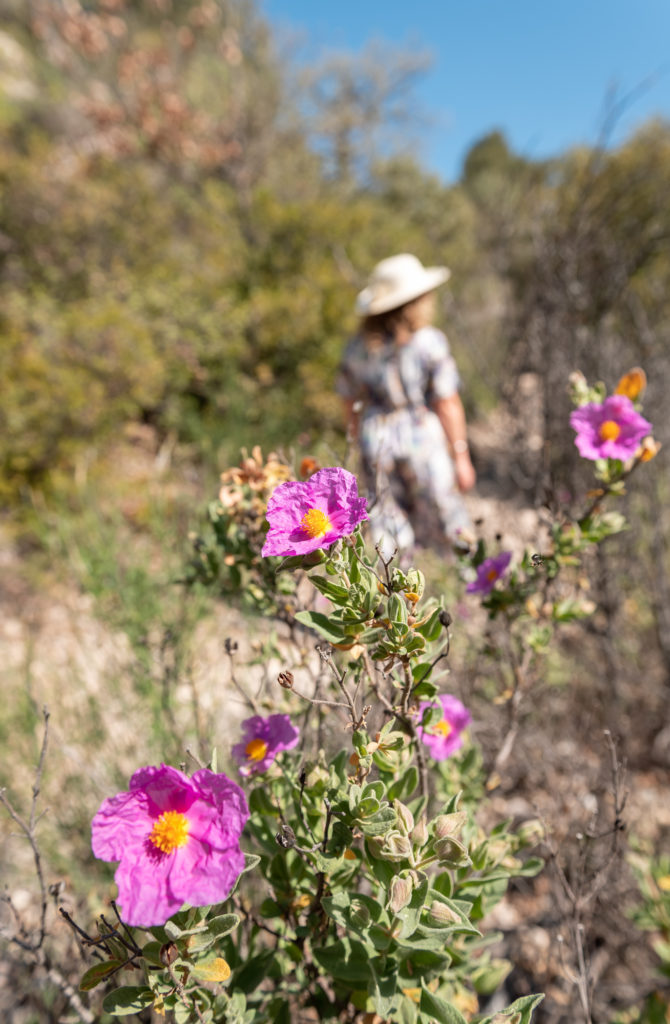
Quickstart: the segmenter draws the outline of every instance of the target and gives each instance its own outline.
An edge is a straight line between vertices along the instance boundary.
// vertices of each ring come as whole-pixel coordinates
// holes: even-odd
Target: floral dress
[[[344,399],[362,403],[359,439],[364,473],[371,498],[370,518],[374,536],[387,558],[396,546],[402,552],[416,545],[439,547],[469,525],[469,517],[456,486],[454,468],[448,452],[446,436],[439,419],[430,407],[435,400],[452,397],[459,389],[459,375],[445,335],[435,327],[425,327],[414,333],[406,345],[397,345],[393,340],[353,338],[347,346],[339,370],[337,390]]]

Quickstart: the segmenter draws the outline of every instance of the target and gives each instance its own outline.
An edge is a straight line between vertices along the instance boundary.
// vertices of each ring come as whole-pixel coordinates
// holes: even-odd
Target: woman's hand
[[[454,466],[457,484],[460,491],[465,492],[469,491],[475,486],[476,480],[476,473],[470,457],[469,451],[465,450],[454,454]]]
[[[467,431],[465,415],[462,403],[458,393],[454,393],[451,397],[436,400],[433,404],[433,408],[439,419],[444,430],[454,464],[455,475],[458,488],[461,492],[467,492],[475,486],[476,480],[476,473],[471,461],[468,444],[466,439]]]

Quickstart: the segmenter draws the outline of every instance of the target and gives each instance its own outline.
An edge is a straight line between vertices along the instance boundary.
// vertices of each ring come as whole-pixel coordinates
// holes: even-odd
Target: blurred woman
[[[460,531],[469,528],[469,518],[460,494],[473,488],[476,478],[467,442],[465,413],[458,391],[461,381],[445,335],[433,325],[436,289],[451,276],[447,267],[424,267],[414,255],[402,254],[381,261],[373,270],[367,286],[357,297],[356,310],[361,316],[360,330],[347,346],[339,371],[337,388],[344,400],[349,431],[359,444],[367,486],[376,499],[370,511],[372,530],[385,558],[396,548],[405,552],[415,545],[439,547],[456,539]]]

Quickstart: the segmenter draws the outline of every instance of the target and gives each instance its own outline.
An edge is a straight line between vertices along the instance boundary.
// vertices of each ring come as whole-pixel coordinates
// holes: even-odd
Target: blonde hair
[[[389,311],[364,317],[361,322],[361,332],[365,338],[369,339],[390,337],[397,339],[400,334],[410,335],[423,324],[418,325],[411,314],[416,306],[429,295],[433,295],[433,289]]]

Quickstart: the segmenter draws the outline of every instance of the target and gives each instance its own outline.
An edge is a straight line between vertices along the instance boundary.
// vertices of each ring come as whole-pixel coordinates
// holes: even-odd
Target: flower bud
[[[635,367],[621,377],[613,394],[626,396],[633,401],[638,398],[642,391],[646,388],[647,380],[644,370],[639,367]]]
[[[420,570],[412,568],[407,571],[406,578],[406,585],[405,592],[409,599],[414,602],[419,600],[422,596],[425,588],[425,579],[424,575]]]
[[[428,911],[428,915],[432,923],[438,926],[445,926],[454,923],[461,923],[459,916],[446,904],[440,901],[434,900],[431,904]]]
[[[409,839],[404,835],[397,831],[392,831],[386,836],[383,844],[378,854],[382,859],[394,862],[408,858],[411,853],[411,845]]]
[[[434,843],[434,850],[441,863],[450,866],[465,866],[471,862],[466,849],[463,844],[453,837],[449,836],[445,836]]]
[[[541,821],[537,819],[531,819],[521,824],[517,832],[518,841],[525,845],[534,845],[543,840],[545,836],[545,829]]]
[[[320,465],[314,457],[310,456],[304,456],[300,462],[299,475],[302,480],[305,480],[319,469]]]
[[[422,815],[418,822],[415,825],[410,834],[410,837],[414,845],[420,848],[424,846],[428,838],[428,832],[425,815]]]
[[[389,891],[388,907],[395,915],[409,904],[411,898],[413,885],[410,878],[406,878],[398,876],[394,876],[391,880]]]
[[[637,453],[636,453],[640,460],[640,461],[645,462],[651,461],[658,453],[662,446],[660,442],[656,441],[653,437],[649,436],[642,441]]]
[[[357,926],[363,928],[367,928],[370,922],[371,917],[369,909],[364,903],[357,901],[352,901],[351,922]]]
[[[505,839],[499,838],[490,840],[487,845],[487,862],[489,865],[493,864],[498,865],[510,852],[510,843]]]
[[[467,819],[467,813],[464,811],[459,811],[449,814],[439,815],[434,821],[434,834],[437,839],[441,839],[445,837],[458,836],[462,829]]]
[[[591,397],[590,391],[587,380],[581,371],[573,371],[568,378],[569,393],[573,404],[579,406],[583,405],[589,401]]]
[[[295,845],[296,839],[294,831],[289,825],[283,824],[279,832],[275,834],[275,842],[284,849],[290,849]]]
[[[280,672],[278,676],[278,681],[279,685],[286,689],[291,690],[294,684],[294,678],[293,674],[289,670],[284,672]]]
[[[179,956],[179,950],[177,946],[174,942],[168,942],[161,946],[159,954],[159,957],[162,963],[166,966],[170,966]]]
[[[329,773],[324,767],[318,764],[316,764],[307,771],[306,775],[305,786],[307,790],[311,790],[319,786],[323,786],[329,782]]]
[[[400,828],[406,835],[410,834],[414,827],[414,818],[412,813],[407,806],[400,801],[396,799],[393,802],[393,807],[396,812],[398,819],[398,824]]]
[[[451,615],[446,609],[442,609],[439,613],[438,618],[441,624],[445,628],[449,628],[453,620]]]

